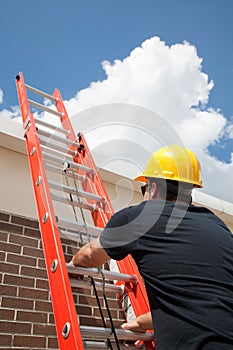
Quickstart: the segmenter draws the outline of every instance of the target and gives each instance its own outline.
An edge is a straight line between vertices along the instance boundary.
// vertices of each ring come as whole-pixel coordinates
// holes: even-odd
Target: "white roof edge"
[[[26,150],[25,143],[23,135],[24,131],[21,123],[3,116],[1,116],[0,121],[0,146],[21,153],[26,154]],[[233,203],[228,202],[199,191],[194,189],[193,194],[193,202],[202,205],[219,212],[219,214],[224,213],[233,216]],[[131,184],[135,183],[133,180],[122,176],[118,174],[105,169],[100,169],[100,173],[103,175],[103,179],[109,182],[116,183],[116,181],[120,179],[125,179],[132,183]],[[139,187],[137,185],[133,185],[134,189],[138,190]]]
[[[200,204],[209,208],[211,208],[219,212],[219,214],[222,213],[233,215],[233,203],[228,202],[199,191],[195,189],[194,189],[192,194],[193,202]]]

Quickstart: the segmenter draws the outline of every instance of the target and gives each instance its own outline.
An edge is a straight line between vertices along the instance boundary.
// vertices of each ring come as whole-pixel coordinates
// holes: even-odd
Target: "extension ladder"
[[[127,306],[136,317],[150,310],[144,285],[133,259],[129,256],[120,262],[110,263],[108,268],[103,269],[95,268],[87,269],[66,264],[61,241],[61,236],[71,239],[80,240],[81,244],[97,236],[113,214],[113,209],[83,134],[79,133],[76,137],[58,89],[54,89],[52,96],[24,83],[23,75],[21,71],[16,77],[16,83],[23,124],[30,169],[36,202],[36,206],[42,239],[56,328],[59,348],[67,350],[108,348],[113,349],[154,349],[153,332],[139,333],[116,328],[111,323],[111,328],[103,327],[83,326],[79,324],[71,287],[87,288],[90,283],[80,276],[90,276],[93,288],[113,291],[118,294],[124,312],[123,304],[127,301]],[[56,215],[54,202],[61,204],[72,206],[75,221]],[[48,122],[38,116],[38,112],[31,113],[30,106],[35,110],[43,110],[45,114],[54,115],[58,118],[60,126],[55,126],[54,123]],[[39,103],[28,98],[28,91],[50,101],[51,106]],[[59,174],[58,182],[48,179],[50,173]],[[77,216],[77,207],[81,214],[82,221]],[[90,217],[86,221],[84,211],[88,212]],[[70,186],[68,179],[72,179],[74,187]],[[113,283],[105,283],[105,279],[115,282]],[[115,263],[116,268],[110,269]],[[130,345],[124,342],[131,341]],[[102,281],[94,281],[98,278]],[[127,312],[125,314],[127,320]]]

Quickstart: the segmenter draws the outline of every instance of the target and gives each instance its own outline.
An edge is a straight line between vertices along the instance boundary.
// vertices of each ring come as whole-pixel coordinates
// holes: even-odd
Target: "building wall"
[[[25,350],[46,349],[58,349],[51,302],[47,277],[39,228],[37,220],[32,220],[25,217],[4,212],[0,212],[0,260],[1,264],[0,281],[0,349],[21,349]],[[75,288],[73,293],[79,319],[81,325],[98,326],[103,326],[102,323],[96,299],[91,289],[80,289]],[[124,319],[116,294],[107,292],[108,300],[115,326],[118,328]],[[66,262],[70,261],[71,257],[77,250],[79,244],[72,241],[66,240],[62,240]],[[103,307],[103,299],[99,291],[100,301]],[[110,325],[107,318],[108,326]]]

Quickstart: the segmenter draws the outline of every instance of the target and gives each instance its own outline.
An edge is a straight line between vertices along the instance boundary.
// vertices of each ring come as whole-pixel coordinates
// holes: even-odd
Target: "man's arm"
[[[73,257],[70,263],[70,264],[75,265],[82,267],[89,267],[89,268],[93,267],[97,267],[105,263],[109,260],[111,259],[107,254],[103,248],[100,243],[99,238],[98,238],[83,246]]]

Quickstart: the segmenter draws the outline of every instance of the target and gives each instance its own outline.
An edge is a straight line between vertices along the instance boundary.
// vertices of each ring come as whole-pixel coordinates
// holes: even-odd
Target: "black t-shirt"
[[[215,215],[207,209],[195,206],[154,200],[148,200],[139,205],[124,209],[113,215],[100,236],[100,243],[110,257],[116,260],[121,260],[129,254],[133,257],[144,280],[151,308],[157,350],[228,350],[233,349],[233,236],[225,224]]]

